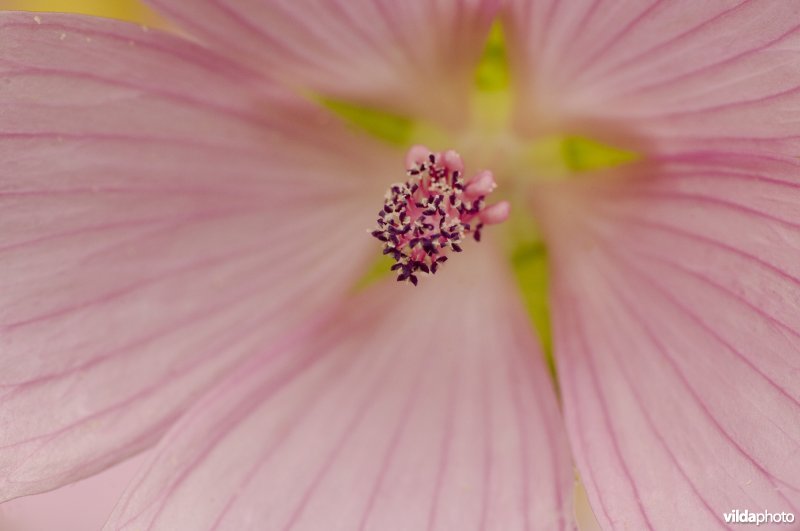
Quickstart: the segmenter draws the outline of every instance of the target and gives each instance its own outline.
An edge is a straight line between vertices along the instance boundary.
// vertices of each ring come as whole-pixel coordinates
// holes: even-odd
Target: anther
[[[393,184],[386,193],[383,209],[378,213],[377,228],[369,233],[383,243],[383,255],[391,255],[396,262],[390,269],[398,272],[397,281],[408,281],[417,286],[419,274],[435,274],[446,260],[448,251],[462,253],[464,240],[471,236],[477,241],[481,240],[481,232],[485,225],[501,223],[509,217],[510,205],[506,200],[486,207],[485,199],[497,186],[493,174],[487,170],[481,171],[467,182],[463,181],[464,161],[456,151],[432,152],[424,146],[417,145],[409,149],[405,159],[408,178],[406,182]]]

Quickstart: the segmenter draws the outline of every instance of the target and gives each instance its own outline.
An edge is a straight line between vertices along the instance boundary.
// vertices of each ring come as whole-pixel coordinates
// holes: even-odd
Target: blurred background
[[[158,20],[152,11],[136,0],[0,0],[0,10],[52,11],[67,12],[74,12],[134,21],[141,23],[154,24]]]

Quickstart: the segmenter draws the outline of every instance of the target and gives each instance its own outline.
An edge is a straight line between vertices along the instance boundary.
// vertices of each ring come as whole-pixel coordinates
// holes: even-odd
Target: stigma
[[[420,274],[435,275],[450,253],[461,253],[466,240],[471,238],[480,243],[484,226],[504,222],[510,214],[510,204],[504,201],[488,206],[485,200],[497,187],[493,174],[489,170],[480,171],[468,180],[464,179],[464,163],[460,155],[452,150],[433,152],[421,145],[411,147],[406,157],[406,181],[392,185],[386,194],[383,207],[378,214],[377,226],[370,234],[383,243],[383,255],[390,255],[396,263],[390,268],[397,273],[397,281],[407,281],[417,286]]]

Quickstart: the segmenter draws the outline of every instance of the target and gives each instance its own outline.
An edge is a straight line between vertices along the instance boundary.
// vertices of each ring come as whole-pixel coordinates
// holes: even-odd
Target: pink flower
[[[722,2],[487,0],[330,0],[291,2],[152,0],[152,4],[185,31],[184,37],[89,17],[5,13],[0,16],[0,273],[0,494],[3,500],[64,486],[157,444],[153,458],[122,495],[106,529],[572,529],[573,462],[603,529],[724,528],[723,513],[738,509],[797,512],[800,501],[800,178],[800,54],[800,4],[763,0]],[[353,290],[381,250],[366,234],[388,186],[402,180],[405,149],[442,136],[448,142],[433,149],[457,148],[470,175],[490,169],[518,218],[493,228],[417,287],[383,281]],[[547,245],[558,400],[516,287],[502,242],[521,250],[519,229]],[[564,134],[586,137],[638,153],[637,162],[558,178],[532,160],[542,139]],[[508,123],[470,113],[475,69],[495,19],[504,26],[512,84]],[[390,112],[417,126],[403,146],[352,129],[319,102],[318,98]]]

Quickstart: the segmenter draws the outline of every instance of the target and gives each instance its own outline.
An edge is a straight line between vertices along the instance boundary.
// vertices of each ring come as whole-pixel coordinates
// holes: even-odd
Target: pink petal
[[[565,415],[576,461],[597,517],[605,529],[674,529],[677,522],[691,522],[692,529],[724,528],[723,514],[733,509],[797,513],[800,503],[800,354],[800,313],[796,312],[800,293],[800,165],[795,161],[719,154],[699,155],[664,162],[662,169],[644,169],[623,183],[573,190],[571,198],[557,206],[542,204],[552,240],[554,276],[553,301],[556,349]]]
[[[572,474],[555,398],[526,318],[500,275],[501,266],[481,250],[470,248],[471,264],[464,270],[455,265],[415,290],[399,284],[382,285],[343,308],[312,334],[301,333],[277,347],[283,355],[259,363],[224,384],[186,416],[164,440],[156,457],[120,501],[106,529],[384,529],[560,529],[570,527]]]
[[[189,43],[127,24],[75,16],[12,14],[0,15],[0,99],[3,111],[0,126],[0,394],[0,499],[41,491],[84,477],[152,444],[197,395],[239,361],[257,351],[279,331],[349,289],[371,248],[367,237],[359,238],[372,219],[375,176],[391,175],[399,159],[351,137],[320,115],[266,87],[257,88],[242,70]]]
[[[642,145],[673,149],[734,145],[796,153],[800,144],[796,125],[800,103],[800,6],[794,2],[775,2],[768,0],[741,0],[718,2],[635,0],[611,2],[590,1],[560,2],[553,0],[514,0],[507,16],[521,94],[525,97],[520,121],[532,124],[565,119],[575,128],[593,130],[596,134],[617,136]]]
[[[402,2],[391,0],[318,0],[300,3],[285,1],[281,2],[208,0],[189,2],[178,0],[149,0],[150,4],[217,51],[285,81],[323,94],[389,110],[453,122],[461,120],[477,63],[490,25],[499,4],[498,0],[468,0],[450,1],[410,0]]]
[[[121,493],[144,464],[149,454],[145,452],[98,474],[68,486],[45,493],[22,497],[0,505],[0,528],[4,531],[91,531],[101,529],[112,510]]]

